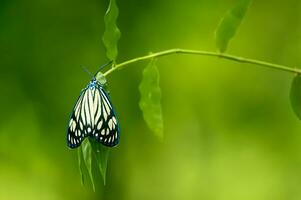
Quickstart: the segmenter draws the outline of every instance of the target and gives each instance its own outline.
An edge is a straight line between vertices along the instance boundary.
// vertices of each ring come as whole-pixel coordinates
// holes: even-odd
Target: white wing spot
[[[80,129],[83,130],[83,125],[81,121],[80,122]]]
[[[102,126],[103,121],[101,120],[100,120],[97,126],[97,129],[100,130]]]
[[[117,121],[114,115],[112,118],[112,119],[115,125],[117,124]]]
[[[104,128],[101,132],[101,135],[105,135],[105,131]]]
[[[75,127],[74,123],[75,125],[75,123],[73,119],[71,119],[70,124],[70,129],[73,133]]]
[[[112,119],[110,119],[108,124],[110,129],[111,131],[113,127],[113,123]]]
[[[75,131],[76,127],[76,123],[77,122],[73,121],[73,128]]]

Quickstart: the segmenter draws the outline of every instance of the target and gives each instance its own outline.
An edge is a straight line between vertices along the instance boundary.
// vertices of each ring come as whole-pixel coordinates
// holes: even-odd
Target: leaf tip
[[[250,5],[252,0],[239,0],[233,8],[229,10],[226,14],[221,20],[215,32],[216,48],[222,53],[224,53],[227,49],[228,45],[233,37],[234,37]]]

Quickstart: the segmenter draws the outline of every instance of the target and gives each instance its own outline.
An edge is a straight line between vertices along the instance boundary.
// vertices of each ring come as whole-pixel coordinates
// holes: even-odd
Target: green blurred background
[[[79,66],[83,65],[94,71],[107,61],[101,39],[104,29],[103,18],[108,2],[104,0],[26,0],[0,0],[0,87],[1,91],[0,106],[0,200],[37,200],[116,199],[127,200],[153,199],[260,200],[292,200],[301,199],[301,124],[291,110],[288,97],[292,74],[214,58],[185,55],[175,55],[162,58],[157,62],[160,69],[165,132],[165,139],[162,144],[154,137],[144,122],[138,105],[139,97],[138,87],[145,62],[137,63],[124,70],[116,72],[108,77],[108,85],[121,125],[121,141],[119,146],[111,151],[109,162],[106,187],[102,186],[100,177],[95,194],[90,187],[81,187],[76,151],[67,149],[65,132],[69,114],[81,89],[89,82],[89,75]],[[150,1],[132,0],[118,0],[120,12],[118,23],[122,36],[119,45],[118,62],[141,55],[171,48],[184,48],[208,50],[215,50],[214,31],[221,18],[234,4],[235,0],[154,0]],[[230,45],[228,53],[292,66],[301,66],[300,19],[301,3],[297,0],[278,1],[262,0],[253,2],[236,36]]]

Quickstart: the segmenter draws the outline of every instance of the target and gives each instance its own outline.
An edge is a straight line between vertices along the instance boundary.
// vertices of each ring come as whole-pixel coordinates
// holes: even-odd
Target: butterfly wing
[[[94,102],[98,102],[94,105],[95,109],[94,124],[94,129],[92,133],[92,137],[93,137],[99,142],[106,146],[111,147],[116,146],[119,142],[120,134],[120,130],[118,121],[113,107],[108,94],[106,92],[101,85],[97,85],[95,92]]]
[[[81,143],[86,136],[86,131],[85,133],[86,126],[84,112],[84,101],[87,89],[84,89],[81,93],[77,100],[77,101],[73,109],[70,117],[68,126],[67,131],[67,143],[68,147],[73,148],[79,147]]]
[[[97,141],[101,143],[106,146],[112,147],[118,144],[119,140],[119,126],[116,115],[115,113],[108,95],[99,83],[92,82],[83,90],[76,103],[71,114],[69,124],[67,130],[67,145],[71,148],[76,148],[81,144],[85,137],[89,136],[93,137]]]

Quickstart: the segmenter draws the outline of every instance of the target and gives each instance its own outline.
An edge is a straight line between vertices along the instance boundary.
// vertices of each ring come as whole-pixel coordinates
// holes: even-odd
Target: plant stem
[[[115,65],[115,66],[104,73],[104,77],[112,73],[113,71],[118,70],[124,67],[125,66],[136,62],[150,59],[173,54],[186,54],[197,55],[208,56],[217,57],[242,63],[247,63],[251,64],[275,69],[293,73],[300,74],[301,74],[301,70],[299,69],[286,66],[267,62],[258,60],[241,57],[228,54],[206,51],[191,50],[185,49],[171,49],[163,51],[162,51],[144,56],[135,58]]]

